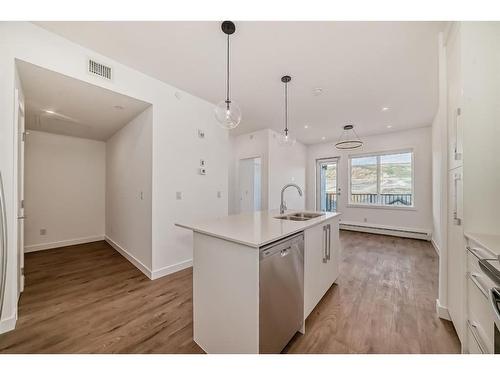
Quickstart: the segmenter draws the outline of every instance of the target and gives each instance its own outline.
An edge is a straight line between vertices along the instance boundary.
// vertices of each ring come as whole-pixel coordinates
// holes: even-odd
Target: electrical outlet
[[[367,222],[367,218],[365,216],[364,220],[365,224]]]
[[[198,129],[198,136],[200,139],[204,139],[205,138],[205,134],[204,130],[200,129]]]
[[[182,198],[182,192],[178,191],[177,193],[176,191],[176,198],[177,200],[181,200]]]
[[[217,198],[221,198],[222,196],[222,195],[221,191],[217,191]]]
[[[46,235],[47,231],[46,229],[40,229],[40,235]]]
[[[143,200],[144,199],[144,195],[142,191],[140,193],[140,200]]]

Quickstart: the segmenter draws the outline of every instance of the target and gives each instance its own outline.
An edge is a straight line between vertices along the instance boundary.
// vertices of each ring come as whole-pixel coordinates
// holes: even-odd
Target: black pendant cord
[[[227,75],[226,84],[226,100],[227,110],[231,109],[230,108],[230,98],[229,100],[230,92],[230,84],[229,79],[230,69],[230,46],[229,35],[227,35],[227,67],[226,71]]]
[[[286,81],[285,84],[285,127],[284,132],[286,137],[288,134],[288,129],[287,125],[288,115],[288,102],[287,91],[287,87],[288,83]]]

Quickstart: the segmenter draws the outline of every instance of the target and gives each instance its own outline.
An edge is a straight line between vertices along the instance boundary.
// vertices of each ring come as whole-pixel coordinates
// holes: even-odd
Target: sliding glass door
[[[338,158],[331,158],[329,159],[318,159],[316,166],[316,209],[320,211],[334,212],[337,211],[337,204],[340,191],[338,184]]]

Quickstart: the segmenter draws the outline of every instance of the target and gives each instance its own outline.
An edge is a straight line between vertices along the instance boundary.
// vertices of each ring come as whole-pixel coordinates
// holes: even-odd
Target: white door
[[[337,211],[338,202],[338,198],[340,194],[340,189],[338,183],[338,158],[332,158],[328,159],[317,159],[316,172],[317,187],[316,196],[316,209],[320,211],[334,212]]]
[[[250,212],[260,210],[261,206],[261,157],[253,158],[243,159],[239,161],[239,188],[240,210],[241,213],[246,212]]]
[[[18,221],[17,219],[18,232],[18,297],[24,289],[24,221],[25,216],[24,211],[24,164],[25,140],[26,136],[25,127],[25,119],[24,104],[17,90],[16,91],[17,124],[18,136],[18,168],[17,172],[18,174],[17,178],[18,182]]]

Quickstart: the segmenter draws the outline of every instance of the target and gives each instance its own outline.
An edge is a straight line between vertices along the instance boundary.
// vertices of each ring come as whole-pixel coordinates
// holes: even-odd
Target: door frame
[[[339,176],[340,156],[335,157],[331,157],[321,158],[316,159],[315,178],[316,185],[315,194],[315,207],[316,211],[321,211],[321,201],[320,203],[321,195],[321,180],[320,182],[321,176],[320,172],[321,165],[327,162],[335,163],[337,171],[336,172],[337,199],[337,206],[338,204],[340,195]]]
[[[236,172],[237,178],[237,187],[238,185],[237,194],[237,207],[238,213],[241,213],[241,199],[240,192],[241,194],[240,177],[240,162],[242,161],[249,160],[260,159],[261,163],[260,174],[260,202],[259,206],[261,211],[262,209],[262,204],[263,198],[262,200],[263,188],[263,177],[262,164],[263,156],[261,155],[254,155],[256,156],[251,156],[240,158],[237,161],[237,174]],[[255,191],[254,194],[255,196]],[[255,201],[254,204],[255,206]]]

